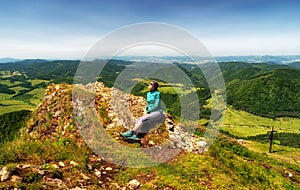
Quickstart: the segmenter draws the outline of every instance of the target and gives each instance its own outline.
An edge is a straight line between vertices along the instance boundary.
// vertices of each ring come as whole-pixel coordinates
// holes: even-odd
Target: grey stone
[[[2,182],[7,180],[7,178],[8,180],[10,176],[10,172],[9,172],[7,167],[3,167],[0,171],[0,181]]]

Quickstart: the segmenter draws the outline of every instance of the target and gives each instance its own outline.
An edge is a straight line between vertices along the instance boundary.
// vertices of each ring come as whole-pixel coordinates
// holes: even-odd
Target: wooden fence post
[[[268,132],[270,132],[270,142],[269,153],[272,153],[273,137],[273,133],[276,132],[278,132],[274,130],[274,126],[272,126],[272,130]]]

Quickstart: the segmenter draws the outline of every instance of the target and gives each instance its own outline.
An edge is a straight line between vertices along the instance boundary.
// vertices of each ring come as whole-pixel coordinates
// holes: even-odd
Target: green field
[[[24,90],[28,90],[30,89],[25,87],[19,86],[14,86],[16,87],[11,87],[10,89],[15,91],[15,94],[19,94],[20,91]]]
[[[11,71],[0,71],[0,84],[5,86],[8,89],[13,91],[14,93],[10,94],[6,93],[0,93],[0,115],[6,113],[23,110],[34,110],[38,104],[42,101],[44,95],[45,87],[41,85],[42,83],[49,84],[50,81],[37,79],[28,79],[25,74],[19,74],[15,79],[16,75],[12,75]]]
[[[48,80],[36,79],[32,80],[29,80],[33,86],[44,82],[46,83],[50,82]]]
[[[226,110],[225,118],[223,123],[222,130],[227,131],[236,136],[242,137],[253,136],[261,134],[266,134],[271,128],[273,125],[277,132],[300,133],[300,119],[294,118],[277,118],[274,120],[269,118],[257,116],[243,111],[239,111],[235,110],[229,106],[228,106]]]
[[[1,115],[5,113],[13,112],[16,111],[25,110],[29,110],[33,111],[36,107],[37,106],[31,106],[26,103],[22,101],[14,100],[8,100],[4,101],[0,101],[0,104],[3,104],[1,105],[0,106],[0,115]]]
[[[300,119],[292,118],[276,118],[275,120],[268,118],[258,116],[242,111],[238,111],[228,106],[225,117],[223,125],[221,129],[226,132],[238,138],[244,139],[242,145],[251,150],[258,153],[262,153],[266,154],[271,157],[291,164],[300,165],[299,156],[300,158],[300,148],[295,148],[295,142],[299,142],[300,126]],[[271,135],[267,132],[270,132],[272,125],[277,132],[274,135],[274,139],[272,149],[272,153],[269,153],[269,148],[270,146],[268,137]],[[279,139],[286,134],[290,135],[287,138],[282,140],[282,142]],[[285,146],[281,145],[284,141],[288,143]]]
[[[162,86],[160,87],[160,91],[164,93],[175,94],[185,95],[191,93],[196,92],[197,88],[196,87],[186,88],[182,88],[181,86],[175,85],[173,86]]]
[[[251,141],[247,141],[242,145],[245,147],[250,150],[258,153],[262,153],[266,154],[270,157],[281,160],[282,161],[287,163],[296,165],[300,166],[300,159],[299,161],[300,155],[300,150],[299,148],[295,148],[274,144],[272,148],[272,153],[269,153],[269,144],[267,143],[263,143]]]
[[[159,91],[166,94],[174,94],[185,95],[190,93],[195,92],[198,90],[200,90],[200,88],[192,87],[184,87],[184,85],[179,83],[169,84],[170,83],[159,82]],[[137,81],[143,83],[147,86],[147,84],[151,81],[149,80],[145,80],[137,78],[131,80]],[[144,94],[148,91],[148,88],[144,88],[141,92]]]

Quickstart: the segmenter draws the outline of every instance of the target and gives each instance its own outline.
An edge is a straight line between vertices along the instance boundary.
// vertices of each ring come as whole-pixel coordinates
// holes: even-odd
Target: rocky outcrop
[[[65,137],[72,138],[76,143],[81,145],[85,143],[76,129],[76,124],[73,117],[72,91],[72,86],[65,84],[50,85],[45,93],[44,101],[39,105],[33,122],[29,126],[27,131],[34,131],[31,134],[37,138],[52,138],[59,135]],[[114,128],[121,128],[128,129],[134,127],[135,119],[143,114],[146,103],[145,98],[125,93],[115,88],[111,88],[105,87],[103,83],[98,82],[84,86],[84,89],[95,94],[95,109],[104,111],[105,115],[101,115],[99,111],[99,118],[103,120],[103,124],[107,131],[112,130]],[[206,144],[205,139],[195,136],[186,131],[183,126],[175,124],[171,115],[166,114],[166,118],[164,125],[168,130],[164,131],[165,135],[157,134],[157,131],[152,134],[159,138],[167,136],[171,145],[177,148],[196,153],[204,153]],[[155,141],[150,138],[146,138],[145,144],[154,146],[161,141]],[[78,105],[80,104],[77,100],[73,100],[73,103]]]
[[[104,124],[107,130],[111,130],[116,127],[122,127],[128,129],[132,128],[134,126],[136,118],[137,118],[143,115],[146,106],[146,102],[145,98],[136,96],[129,94],[123,92],[115,88],[108,88],[103,85],[104,84],[99,82],[94,84],[90,84],[85,87],[85,89],[91,92],[95,92],[95,102],[98,110],[103,109],[103,105],[105,108],[107,113],[106,117],[109,122]],[[205,149],[206,145],[205,139],[195,136],[186,130],[184,126],[180,126],[174,123],[172,116],[166,113],[166,118],[163,124],[167,130],[163,132],[168,134],[158,134],[157,136],[158,138],[167,136],[170,145],[176,148],[190,152],[198,153],[202,153],[207,150]],[[147,145],[152,146],[156,145],[163,140],[159,141],[154,141],[149,138],[147,140],[142,142]],[[159,130],[153,133],[150,132],[149,136],[159,133]],[[99,115],[100,118],[104,116]]]

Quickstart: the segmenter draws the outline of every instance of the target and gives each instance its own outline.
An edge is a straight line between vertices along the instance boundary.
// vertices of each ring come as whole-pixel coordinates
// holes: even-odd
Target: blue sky
[[[105,35],[127,25],[142,22],[161,22],[174,25],[184,29],[198,38],[214,56],[227,55],[291,55],[300,54],[300,1],[294,0],[209,0],[180,0],[114,0],[110,1],[104,0],[79,1],[71,0],[35,0],[0,0],[0,57],[29,58],[82,58],[92,46]]]

